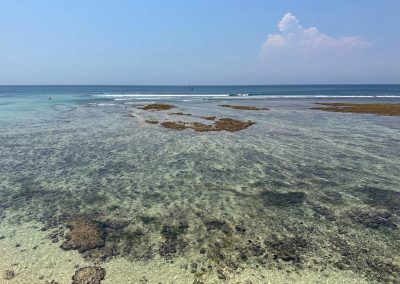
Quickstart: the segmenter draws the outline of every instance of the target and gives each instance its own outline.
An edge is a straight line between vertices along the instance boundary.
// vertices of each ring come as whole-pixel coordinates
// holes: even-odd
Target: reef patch
[[[151,124],[157,124],[160,122],[156,120],[145,120],[146,123]]]
[[[400,104],[365,104],[343,103],[318,103],[324,107],[315,107],[310,109],[313,109],[325,111],[334,112],[355,113],[372,114],[387,116],[400,116]]]
[[[72,277],[72,284],[100,284],[102,280],[104,280],[106,274],[106,270],[103,268],[96,266],[91,266],[87,267],[79,268]]]
[[[198,132],[217,131],[221,131],[236,132],[246,128],[254,124],[254,122],[250,121],[241,121],[233,119],[227,118],[222,118],[217,120],[217,121],[210,125],[197,122],[184,122],[180,121],[176,122],[168,121],[161,123],[163,127],[177,130],[192,129]]]
[[[146,105],[141,109],[148,111],[160,111],[171,110],[169,109],[175,108],[175,106],[167,104],[155,103],[157,104],[152,104]]]
[[[66,240],[60,247],[65,250],[77,250],[81,253],[95,248],[103,247],[105,244],[104,238],[104,234],[100,228],[96,223],[91,220],[81,217],[76,217],[71,220],[69,226],[70,232]]]

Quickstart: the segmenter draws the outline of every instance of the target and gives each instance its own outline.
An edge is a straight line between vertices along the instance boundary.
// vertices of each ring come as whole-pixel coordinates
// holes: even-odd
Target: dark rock
[[[72,277],[72,284],[100,284],[101,282],[105,277],[106,273],[105,269],[97,266],[89,266],[91,267],[87,267],[79,268]]]

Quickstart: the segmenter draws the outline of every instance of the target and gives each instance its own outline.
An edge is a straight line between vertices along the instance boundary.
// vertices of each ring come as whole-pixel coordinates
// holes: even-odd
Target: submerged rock
[[[90,267],[85,267],[78,269],[72,277],[72,284],[100,284],[103,279],[105,278],[106,273],[105,269],[97,266],[88,266]]]
[[[265,191],[262,193],[262,197],[264,201],[267,205],[278,206],[280,207],[289,206],[287,207],[301,205],[305,200],[307,195],[303,192],[285,192],[287,193],[269,191]]]
[[[365,202],[373,206],[382,207],[390,210],[395,213],[400,213],[400,193],[392,190],[387,190],[374,187],[365,187],[362,189],[358,190]]]
[[[80,252],[84,252],[88,250],[104,246],[105,245],[103,233],[100,229],[98,225],[92,221],[85,218],[79,217],[71,220],[70,225],[69,223],[70,232],[66,240],[60,247],[65,250],[77,250]]]
[[[10,270],[5,270],[2,277],[5,280],[10,280],[14,278],[15,276],[15,275],[14,271]]]
[[[282,240],[274,240],[272,241],[266,239],[265,244],[273,254],[273,258],[276,260],[280,259],[286,262],[290,261],[297,262],[301,262],[301,254],[307,246],[307,241],[300,237],[295,237],[291,238],[287,238]]]
[[[348,215],[353,222],[364,225],[365,226],[369,228],[375,229],[384,228],[390,228],[392,229],[397,227],[398,226],[391,221],[392,214],[388,212],[374,211],[367,211],[356,209],[358,210],[352,210],[348,211]]]

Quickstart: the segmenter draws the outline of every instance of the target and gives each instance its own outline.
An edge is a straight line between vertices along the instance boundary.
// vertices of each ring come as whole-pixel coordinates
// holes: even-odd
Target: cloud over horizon
[[[386,82],[396,81],[400,72],[400,60],[398,54],[392,50],[395,48],[385,42],[369,41],[360,36],[333,36],[322,32],[316,27],[303,27],[292,13],[286,13],[278,23],[279,33],[268,34],[260,49],[260,73],[262,77],[271,82],[290,83],[300,82],[305,83],[318,83],[335,82],[340,83]]]
[[[320,32],[317,27],[304,28],[300,25],[298,19],[290,13],[286,13],[279,22],[278,27],[280,31],[280,34],[269,34],[266,40],[263,44],[262,49],[263,53],[268,53],[272,49],[298,49],[296,51],[318,49],[350,49],[366,45],[367,41],[358,36],[354,36],[340,37],[336,38]]]

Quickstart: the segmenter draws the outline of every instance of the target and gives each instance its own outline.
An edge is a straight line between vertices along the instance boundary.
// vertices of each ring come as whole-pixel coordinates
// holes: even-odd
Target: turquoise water
[[[400,85],[362,85],[358,86],[248,86],[194,87],[114,86],[0,86],[0,255],[0,271],[12,270],[16,277],[4,283],[69,283],[77,267],[96,265],[105,268],[107,273],[103,283],[353,283],[369,282],[399,283],[400,275],[399,240],[400,210],[400,118],[360,114],[329,113],[310,109],[318,102],[373,102],[400,103]],[[177,131],[146,123],[146,120],[212,123],[202,116],[211,116],[256,122],[251,126],[238,132],[196,132],[191,130]],[[68,237],[70,220],[78,217],[93,222],[101,233],[102,245],[82,252],[60,248]],[[168,111],[148,112],[139,107],[154,102],[170,103],[176,107]],[[245,111],[221,107],[222,104],[268,107],[269,111]],[[186,116],[172,114],[178,112],[190,114]]]

